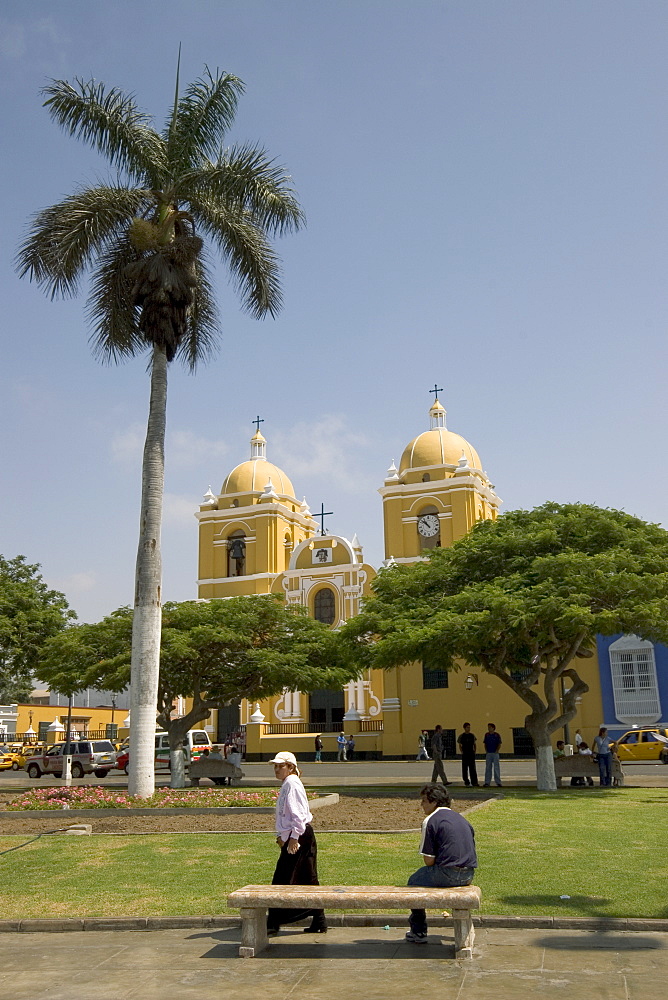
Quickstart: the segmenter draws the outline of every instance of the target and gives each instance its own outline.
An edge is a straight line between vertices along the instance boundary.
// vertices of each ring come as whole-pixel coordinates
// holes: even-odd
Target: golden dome
[[[457,466],[463,455],[471,468],[482,470],[480,459],[474,448],[461,436],[447,429],[446,424],[446,411],[436,397],[430,409],[430,429],[417,436],[405,448],[400,462],[399,476],[408,470],[448,465]]]
[[[474,448],[461,436],[443,427],[438,427],[424,432],[411,441],[404,450],[401,460],[399,470],[400,475],[409,469],[448,465],[457,466],[463,453],[470,467],[481,470],[480,458]]]
[[[294,487],[285,473],[275,465],[262,458],[258,458],[242,462],[228,474],[221,488],[221,494],[262,492],[270,479],[276,493],[294,498]]]

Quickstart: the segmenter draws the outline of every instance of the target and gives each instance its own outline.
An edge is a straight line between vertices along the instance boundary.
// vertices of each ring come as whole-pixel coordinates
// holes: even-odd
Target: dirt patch
[[[63,827],[76,822],[92,823],[93,833],[192,833],[213,831],[220,832],[274,832],[274,818],[269,814],[174,815],[137,816],[123,815],[122,809],[112,815],[104,809],[91,818],[69,817],[68,811],[62,810],[47,818],[31,817],[29,811],[16,819],[0,818],[0,835],[41,833]],[[347,793],[342,794],[338,804],[315,809],[313,825],[316,831],[377,830],[392,830],[419,829],[423,816],[417,795],[371,796]],[[452,808],[460,812],[470,808],[473,803],[470,799],[456,800],[452,801]]]

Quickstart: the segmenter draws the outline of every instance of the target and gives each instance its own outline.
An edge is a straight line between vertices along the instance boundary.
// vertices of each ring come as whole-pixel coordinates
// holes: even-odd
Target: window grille
[[[661,717],[661,710],[654,653],[654,649],[651,643],[630,636],[626,636],[611,645],[609,650],[615,712],[617,718],[623,721],[645,720],[656,721]]]

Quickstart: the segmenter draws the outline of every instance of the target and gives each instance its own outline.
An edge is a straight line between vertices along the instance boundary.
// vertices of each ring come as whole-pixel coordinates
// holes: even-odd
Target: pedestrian
[[[430,760],[428,755],[426,746],[428,731],[426,730],[422,730],[418,738],[418,752],[416,760]]]
[[[295,756],[290,752],[278,752],[271,762],[274,766],[274,775],[282,783],[275,810],[276,842],[281,849],[272,881],[272,885],[319,885],[317,870],[317,843],[311,823],[312,817]],[[292,923],[310,917],[312,924],[304,929],[304,933],[324,933],[328,930],[323,909],[304,909],[269,908],[267,919],[267,933],[272,936],[278,933],[282,925]]]
[[[501,737],[496,731],[496,726],[492,723],[488,723],[488,731],[483,738],[486,754],[485,776],[484,787],[489,787],[492,779],[498,787],[502,787],[500,776],[500,763],[499,750],[502,743]]]
[[[346,748],[347,742],[345,734],[342,731],[337,738],[337,761],[346,761]]]
[[[463,726],[463,731],[459,736],[457,741],[462,759],[462,779],[467,787],[471,785],[478,788],[479,784],[477,773],[475,757],[477,750],[477,737],[471,731],[470,723],[466,722]]]
[[[322,762],[322,758],[323,742],[320,734],[316,734],[314,742],[315,750],[315,762]]]
[[[606,727],[600,727],[598,735],[594,738],[593,745],[593,753],[597,756],[599,770],[600,782],[600,787],[610,787],[612,784],[612,742],[608,736]]]
[[[425,864],[410,876],[407,885],[429,888],[440,888],[470,885],[473,879],[478,862],[475,849],[474,830],[465,818],[450,808],[450,797],[447,788],[437,784],[427,784],[420,791],[421,804],[425,817],[422,826],[419,851]],[[427,944],[427,923],[425,909],[412,909],[409,920],[410,928],[405,937],[407,941],[418,944]]]
[[[447,777],[444,770],[443,760],[445,747],[443,730],[441,725],[436,725],[431,742],[433,765],[431,782],[436,783],[439,776],[444,785],[449,784]]]
[[[355,748],[355,741],[354,737],[351,733],[347,738],[346,747],[346,756],[348,761],[352,761],[354,756]]]
[[[577,728],[575,735],[575,749],[576,753],[579,752],[580,746],[583,741],[583,738],[581,733],[581,729]]]

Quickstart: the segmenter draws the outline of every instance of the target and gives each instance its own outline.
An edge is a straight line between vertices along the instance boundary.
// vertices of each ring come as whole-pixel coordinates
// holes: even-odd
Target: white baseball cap
[[[292,753],[287,751],[277,753],[273,759],[269,761],[269,763],[276,764],[288,763],[297,766],[297,761],[295,755]]]

